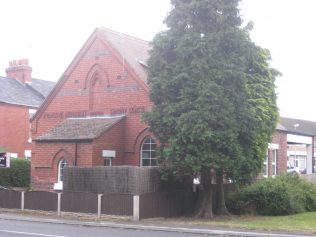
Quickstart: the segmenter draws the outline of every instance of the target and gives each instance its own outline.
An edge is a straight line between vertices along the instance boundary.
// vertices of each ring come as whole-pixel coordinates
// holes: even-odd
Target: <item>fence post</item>
[[[58,197],[57,203],[58,201],[57,206],[57,212],[58,216],[61,216],[61,197],[62,193],[57,193]]]
[[[133,220],[135,221],[139,221],[140,219],[140,196],[138,195],[134,195],[133,198]]]
[[[21,193],[21,211],[24,211],[25,195],[25,193],[23,190]]]
[[[98,194],[98,207],[97,211],[98,211],[97,215],[97,219],[100,219],[101,217],[101,212],[102,198],[103,194]]]

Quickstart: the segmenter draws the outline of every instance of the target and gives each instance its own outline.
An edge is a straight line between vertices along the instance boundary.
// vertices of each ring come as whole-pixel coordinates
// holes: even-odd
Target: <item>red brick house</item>
[[[11,61],[9,66],[6,70],[6,77],[0,77],[0,147],[2,150],[10,153],[12,157],[31,157],[32,146],[31,141],[30,125],[29,118],[33,115],[49,93],[55,83],[37,79],[31,77],[32,69],[29,65],[28,60],[24,59],[23,60]]]
[[[316,126],[316,122],[290,118],[281,117],[268,149],[267,158],[264,164],[263,176],[275,176],[287,171],[288,167],[295,168],[296,172],[298,172],[310,174],[316,171],[315,167],[316,161],[315,148]]]
[[[279,124],[277,127],[276,132],[273,134],[271,142],[268,146],[267,157],[265,161],[264,160],[263,173],[263,177],[274,176],[287,172],[287,135],[286,131],[282,131],[282,126]]]
[[[60,80],[32,119],[32,137],[35,142],[31,170],[32,184],[35,188],[44,189],[61,188],[62,171],[65,166],[76,166],[89,167],[101,165],[124,165],[145,166],[156,165],[155,151],[156,141],[148,129],[147,125],[141,122],[141,116],[144,111],[149,111],[152,105],[149,98],[148,93],[146,62],[150,48],[148,42],[126,35],[103,28],[95,30],[66,70]]]

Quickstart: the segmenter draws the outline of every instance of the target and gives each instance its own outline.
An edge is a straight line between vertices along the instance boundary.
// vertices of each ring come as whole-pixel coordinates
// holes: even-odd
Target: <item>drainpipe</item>
[[[74,166],[77,166],[78,154],[78,144],[79,143],[75,142],[75,159]]]
[[[316,170],[314,168],[316,164],[315,163],[315,159],[314,154],[315,150],[314,145],[315,147],[315,137],[312,137],[312,173],[316,173]]]

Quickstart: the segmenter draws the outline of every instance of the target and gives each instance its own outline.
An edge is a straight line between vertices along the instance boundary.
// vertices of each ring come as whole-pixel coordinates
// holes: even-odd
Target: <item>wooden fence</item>
[[[195,198],[193,193],[189,193],[182,191],[177,191],[173,192],[151,193],[140,195],[140,204],[139,213],[140,219],[150,218],[157,217],[168,217],[181,216],[192,213],[195,203]]]
[[[35,210],[52,211],[56,211],[57,209],[57,193],[46,192],[42,191],[35,191],[31,192],[25,192],[24,195],[24,208],[27,209]]]
[[[194,203],[194,194],[182,191],[160,193],[156,192],[139,195],[125,194],[99,194],[79,192],[74,192],[56,193],[40,191],[22,192],[7,190],[0,190],[0,208],[12,208],[24,210],[27,209],[33,210],[56,211],[59,215],[63,212],[70,212],[87,213],[96,214],[99,218],[102,214],[111,215],[116,215],[131,216],[135,220],[156,217],[163,217],[180,216],[191,213],[193,211]]]
[[[61,196],[61,211],[70,212],[93,213],[97,213],[98,207],[98,195],[93,193],[72,192],[66,192],[68,193],[63,193]]]
[[[21,193],[16,191],[8,190],[0,190],[0,207],[7,208],[20,208],[21,206]]]

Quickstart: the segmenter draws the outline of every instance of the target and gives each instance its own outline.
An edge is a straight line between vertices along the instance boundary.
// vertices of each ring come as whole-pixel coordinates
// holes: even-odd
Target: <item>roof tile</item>
[[[0,77],[0,102],[11,104],[28,106],[35,107],[39,107],[42,103],[44,99],[53,87],[56,83],[37,79],[32,79],[35,81],[31,84],[23,84],[16,80],[16,79],[4,77]]]
[[[115,117],[97,117],[75,118],[69,118],[67,119],[59,125],[58,125],[47,133],[43,135],[36,139],[38,141],[60,141],[87,140],[91,140],[96,138],[106,131],[122,119],[125,117],[123,116],[117,116]]]

